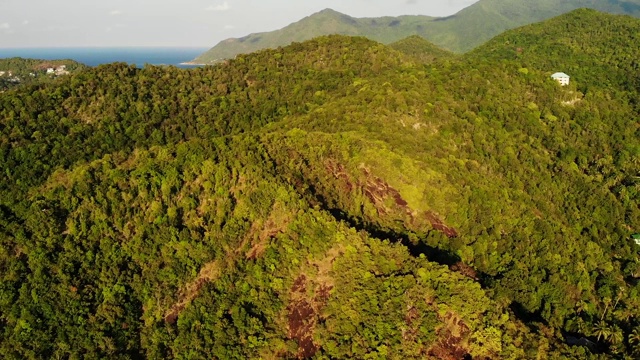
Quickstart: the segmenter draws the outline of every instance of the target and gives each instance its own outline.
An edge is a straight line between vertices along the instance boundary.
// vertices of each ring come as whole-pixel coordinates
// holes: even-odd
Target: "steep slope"
[[[485,58],[481,52],[428,65],[367,39],[331,36],[236,58],[218,66],[190,70],[150,67],[139,69],[119,64],[91,69],[54,85],[42,85],[0,95],[0,192],[0,275],[0,348],[9,357],[81,357],[352,358],[404,356],[410,358],[600,358],[614,354],[636,355],[640,297],[638,248],[629,237],[639,226],[637,92],[608,72],[582,96],[578,87],[562,88],[551,79],[545,65],[524,64],[508,50]],[[633,31],[638,20],[579,11],[540,25],[551,30],[540,42],[568,41],[581,36],[576,17],[592,23],[629,22],[629,27],[613,27],[609,35],[581,42],[587,49],[625,29]],[[626,35],[615,46],[603,48],[601,54],[636,54],[637,42]],[[588,338],[589,347],[568,347],[562,333]],[[565,54],[548,52],[546,61],[558,62]]]
[[[417,35],[426,39],[444,49],[456,52],[464,52],[470,50],[506,30],[551,18],[578,8],[589,8],[615,14],[628,14],[636,17],[640,16],[640,0],[571,0],[563,1],[541,0],[481,0],[449,17],[439,18],[424,16],[412,16],[369,18],[354,18],[329,9],[319,12],[279,30],[249,35],[239,39],[226,39],[194,60],[197,63],[213,63],[234,57],[238,54],[287,45],[293,42],[308,40],[317,36],[335,34],[362,36],[387,44],[412,35]]]

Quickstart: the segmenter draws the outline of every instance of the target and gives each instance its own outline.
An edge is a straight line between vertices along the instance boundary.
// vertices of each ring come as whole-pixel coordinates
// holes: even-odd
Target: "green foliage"
[[[119,63],[85,70],[55,82],[20,88],[0,94],[0,351],[6,358],[203,358],[347,358],[424,357],[525,358],[596,358],[588,348],[564,345],[562,332],[581,334],[612,354],[637,355],[639,299],[637,247],[630,237],[640,222],[638,108],[636,20],[582,10],[548,22],[509,33],[470,54],[421,62],[418,39],[405,41],[407,55],[363,38],[332,36],[239,57],[221,65],[188,70],[150,66],[140,69]],[[549,78],[551,71],[572,69],[572,85],[563,88]],[[556,45],[576,42],[585,53],[554,51]],[[602,24],[602,37],[582,31],[586,23]],[[520,42],[531,45],[520,53]]]

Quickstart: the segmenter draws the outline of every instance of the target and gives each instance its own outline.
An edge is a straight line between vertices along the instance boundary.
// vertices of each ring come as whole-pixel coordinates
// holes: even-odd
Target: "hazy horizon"
[[[385,0],[353,0],[346,4],[340,1],[330,0],[309,3],[289,0],[260,1],[254,0],[191,0],[183,1],[161,0],[155,1],[141,0],[136,2],[116,0],[105,3],[76,0],[61,0],[56,2],[41,0],[26,1],[22,0],[0,0],[0,48],[54,48],[161,47],[208,48],[227,38],[244,36],[252,33],[276,30],[326,8],[330,8],[354,17],[367,17],[412,15],[449,16],[472,4],[478,0],[448,0],[437,3],[427,0],[403,0],[396,2]]]

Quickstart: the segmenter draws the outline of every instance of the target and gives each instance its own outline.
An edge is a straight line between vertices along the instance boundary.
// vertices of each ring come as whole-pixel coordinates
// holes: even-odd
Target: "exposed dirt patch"
[[[251,227],[235,251],[234,258],[244,252],[248,243],[251,247],[245,253],[245,258],[250,259],[256,259],[262,255],[268,246],[269,240],[273,238],[279,234],[284,232],[291,220],[291,213],[283,204],[276,202],[273,206],[268,218],[265,220],[260,219],[253,222]]]
[[[315,276],[314,281],[318,284],[320,288],[329,288],[329,291],[334,285],[334,279],[329,274],[337,257],[341,256],[344,252],[344,247],[341,245],[337,245],[328,250],[323,258],[319,260],[312,262],[311,265],[315,267],[317,271],[317,275]]]
[[[389,185],[388,183],[381,179],[372,175],[368,169],[363,168],[363,171],[367,177],[367,181],[363,188],[363,192],[376,207],[381,216],[391,211],[385,207],[385,199],[392,198],[396,206],[402,210],[413,220],[416,216],[414,211],[408,206],[408,202],[404,200],[398,190]],[[454,238],[458,236],[458,231],[454,228],[446,225],[442,219],[440,219],[438,215],[431,211],[426,211],[425,216],[426,220],[431,224],[432,228],[443,233],[450,238]]]
[[[465,340],[469,334],[469,328],[455,313],[449,312],[444,316],[439,318],[446,324],[437,331],[438,341],[429,349],[428,354],[431,357],[443,360],[451,360],[472,359],[466,348]]]
[[[450,238],[454,238],[458,236],[458,232],[455,228],[445,225],[443,221],[434,213],[430,211],[426,211],[426,217],[434,229],[439,231],[443,233]]]
[[[386,198],[392,198],[397,206],[403,208],[407,208],[408,204],[402,197],[401,194],[387,183],[381,179],[376,177],[368,177],[367,181],[363,188],[365,194],[374,204],[381,205],[383,204]],[[377,206],[379,211],[386,213],[387,209],[381,209],[381,206]]]
[[[200,271],[197,277],[182,290],[178,296],[179,300],[166,312],[164,318],[166,322],[172,324],[176,322],[179,315],[197,296],[202,287],[207,283],[216,280],[220,273],[220,270],[217,261],[212,261],[212,262],[205,264]]]
[[[180,314],[198,295],[202,287],[207,283],[216,280],[220,274],[220,269],[225,267],[233,268],[235,263],[245,250],[248,244],[250,244],[249,250],[244,254],[247,259],[255,259],[262,255],[267,248],[269,240],[285,230],[291,220],[291,215],[288,210],[282,203],[275,202],[267,220],[259,220],[253,223],[250,229],[236,248],[228,251],[224,259],[222,264],[217,261],[213,261],[204,265],[195,279],[184,287],[178,295],[178,300],[165,314],[164,318],[166,322],[172,324],[176,322]],[[238,181],[242,183],[243,179]]]
[[[417,339],[419,329],[414,325],[415,321],[421,317],[417,308],[409,305],[407,311],[405,315],[405,320],[406,328],[403,330],[402,335],[404,342],[414,343]]]
[[[291,302],[287,308],[288,312],[288,329],[289,327],[288,338],[298,341],[298,349],[297,358],[301,359],[313,357],[320,347],[313,342],[313,335],[315,326],[317,319],[317,313],[315,308],[313,302],[308,300],[306,295],[307,285],[307,279],[305,275],[301,275],[295,280],[291,294]]]
[[[291,221],[291,215],[288,209],[282,204],[275,202],[268,218],[261,227],[258,236],[253,238],[251,243],[251,247],[245,255],[246,259],[255,259],[259,257],[263,254],[267,247],[270,239],[274,238],[279,234],[285,231]],[[248,236],[254,236],[251,232]]]
[[[463,275],[476,281],[480,281],[477,273],[475,269],[461,261],[458,262],[450,266],[449,265],[449,270],[457,272]]]
[[[455,238],[459,236],[458,231],[453,227],[446,224],[439,215],[430,210],[420,213],[411,209],[408,203],[402,196],[398,190],[394,188],[382,179],[373,175],[370,170],[363,165],[360,167],[365,176],[365,180],[354,181],[349,176],[344,166],[332,160],[325,161],[326,170],[338,180],[338,185],[350,190],[356,189],[360,189],[366,197],[375,207],[379,215],[396,214],[400,213],[407,217],[400,220],[413,225],[428,223],[433,230],[440,232],[450,238]],[[470,266],[456,259],[445,259],[435,260],[449,265],[451,270],[456,271],[476,281],[480,280],[476,270]]]
[[[340,184],[346,192],[352,192],[355,186],[352,181],[348,175],[343,165],[332,161],[327,161],[325,165],[328,172],[332,174],[336,179],[341,180]]]
[[[317,274],[312,278],[308,278],[305,274],[301,274],[294,282],[291,289],[290,302],[287,308],[288,334],[289,339],[297,340],[298,346],[298,351],[295,356],[299,359],[303,359],[313,357],[320,348],[320,345],[315,343],[313,337],[315,330],[316,324],[323,319],[321,311],[327,304],[334,286],[334,280],[329,274],[336,258],[342,254],[344,250],[342,246],[337,246],[328,250],[322,259],[309,263],[317,269]]]

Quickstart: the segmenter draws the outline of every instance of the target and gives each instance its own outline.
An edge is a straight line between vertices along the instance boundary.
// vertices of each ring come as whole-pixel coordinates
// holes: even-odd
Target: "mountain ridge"
[[[617,0],[569,0],[560,2],[549,0],[536,0],[532,1],[516,0],[501,1],[493,0],[480,0],[455,14],[445,17],[433,17],[422,15],[408,15],[395,17],[355,18],[331,9],[325,9],[275,31],[255,33],[239,38],[226,39],[192,61],[196,63],[213,63],[232,58],[238,54],[286,45],[292,42],[308,40],[316,36],[335,34],[355,36],[363,36],[382,43],[388,44],[413,35],[419,35],[443,49],[459,53],[468,51],[506,30],[547,19],[581,7],[586,7],[615,14],[628,14],[636,17],[640,16],[640,0],[623,1]]]
[[[247,53],[267,48],[274,48],[280,46],[285,46],[293,42],[302,42],[317,36],[333,34],[353,36],[362,36],[366,33],[370,39],[385,43],[395,42],[412,34],[405,29],[397,27],[399,21],[405,21],[411,24],[419,24],[433,17],[417,15],[413,16],[366,18],[355,18],[331,9],[327,8],[277,30],[266,32],[253,33],[239,38],[231,38],[221,41],[216,50],[210,50],[192,61],[196,63],[218,62],[222,60],[231,58],[240,53]],[[270,45],[265,47],[263,44],[266,40]],[[387,32],[388,28],[392,28],[391,32]],[[365,32],[361,28],[365,26]]]

